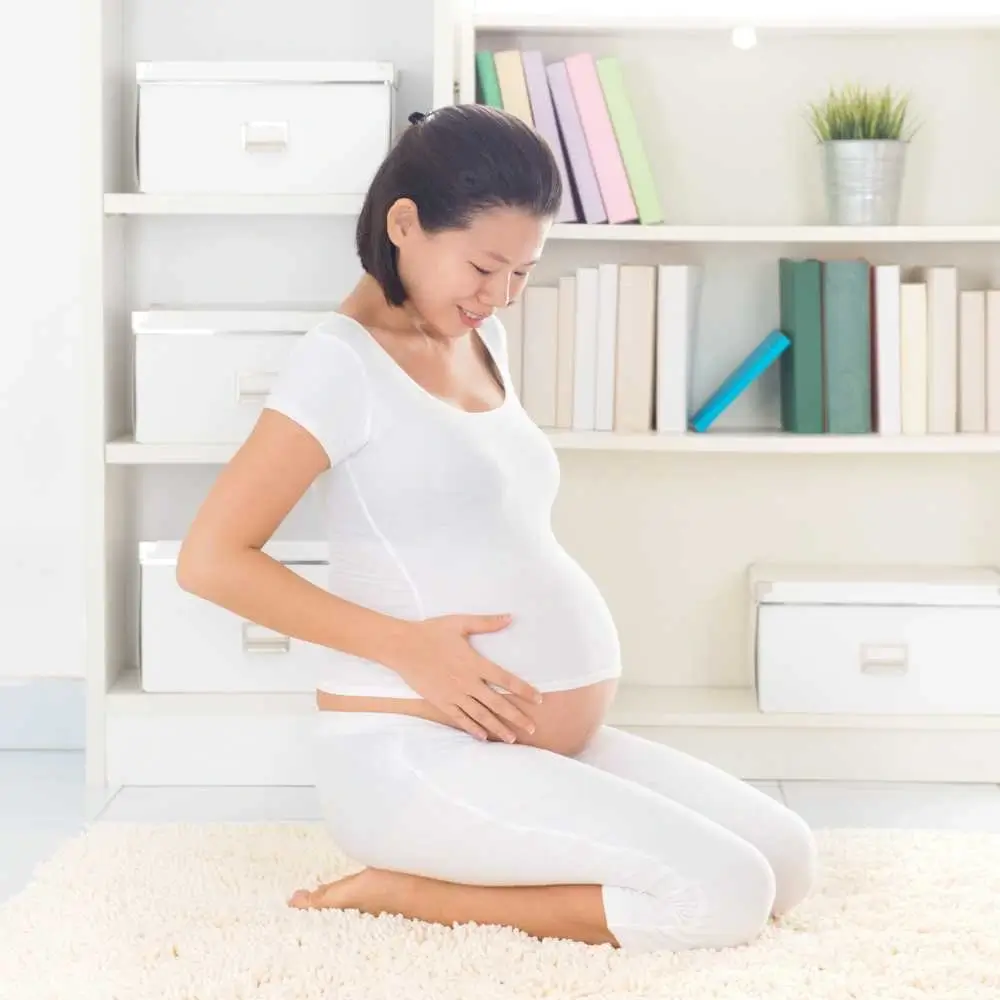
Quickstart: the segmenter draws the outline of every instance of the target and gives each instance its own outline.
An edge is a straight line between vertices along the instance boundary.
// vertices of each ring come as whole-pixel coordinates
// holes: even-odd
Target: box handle
[[[873,675],[902,675],[908,671],[908,651],[907,646],[900,644],[867,644],[861,644],[860,653],[860,668],[862,673]]]
[[[285,150],[288,145],[288,122],[249,121],[242,124],[242,142],[244,150],[248,152],[277,152]]]
[[[284,654],[290,652],[290,637],[273,631],[245,620],[242,624],[242,648],[245,653],[254,654]]]
[[[277,374],[276,372],[241,372],[236,374],[236,403],[255,403],[260,404],[264,402],[270,392]]]

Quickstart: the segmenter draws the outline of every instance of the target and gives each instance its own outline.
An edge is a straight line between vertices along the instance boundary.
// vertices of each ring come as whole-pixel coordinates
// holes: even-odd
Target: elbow
[[[178,586],[185,592],[201,597],[207,597],[212,589],[211,581],[215,573],[213,568],[214,562],[211,554],[189,540],[185,540],[180,549],[176,563],[175,578]]]

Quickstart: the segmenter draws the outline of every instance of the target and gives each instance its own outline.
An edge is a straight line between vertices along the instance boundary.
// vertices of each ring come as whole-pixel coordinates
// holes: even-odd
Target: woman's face
[[[503,308],[519,296],[534,265],[540,256],[552,220],[537,218],[519,209],[497,208],[478,212],[467,228],[428,233],[421,229],[415,206],[409,200],[400,200],[390,210],[388,220],[389,237],[398,249],[398,270],[411,304],[423,320],[442,336],[458,336],[476,327],[496,310]]]

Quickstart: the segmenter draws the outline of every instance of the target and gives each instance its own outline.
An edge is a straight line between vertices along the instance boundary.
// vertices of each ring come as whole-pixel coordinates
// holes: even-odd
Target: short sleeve
[[[368,441],[371,421],[371,405],[367,375],[360,357],[353,349],[324,324],[303,333],[293,348],[266,400],[265,407],[282,413],[308,431],[323,446],[332,467],[357,451]]]

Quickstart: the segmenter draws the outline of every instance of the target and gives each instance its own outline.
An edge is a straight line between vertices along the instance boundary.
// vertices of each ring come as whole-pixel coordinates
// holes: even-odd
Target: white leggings
[[[460,883],[482,885],[600,884],[607,926],[622,948],[641,951],[724,947],[749,942],[764,927],[770,915],[787,911],[807,895],[814,880],[816,853],[811,831],[795,813],[746,783],[680,751],[604,726],[581,754],[569,757],[519,744],[484,743],[452,727],[409,716],[380,713],[317,712],[317,786],[330,832],[337,845],[357,863]]]

